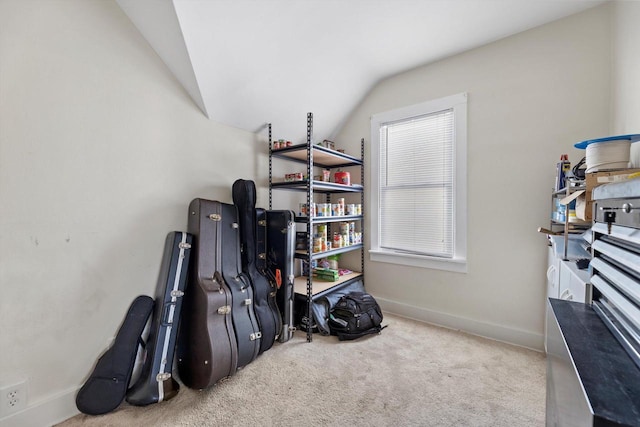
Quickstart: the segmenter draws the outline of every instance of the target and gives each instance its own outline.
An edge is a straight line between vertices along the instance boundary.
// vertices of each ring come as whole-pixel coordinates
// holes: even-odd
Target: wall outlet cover
[[[2,418],[20,411],[26,408],[27,404],[27,381],[26,381],[7,386],[0,387],[0,418]]]

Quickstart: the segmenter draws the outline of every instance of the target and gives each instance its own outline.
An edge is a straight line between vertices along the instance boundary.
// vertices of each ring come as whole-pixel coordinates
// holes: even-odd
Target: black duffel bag
[[[353,340],[369,334],[378,334],[385,326],[381,326],[383,315],[380,307],[372,295],[364,292],[352,292],[341,297],[331,310],[329,317],[329,326],[332,335],[337,335],[340,341],[349,340]]]

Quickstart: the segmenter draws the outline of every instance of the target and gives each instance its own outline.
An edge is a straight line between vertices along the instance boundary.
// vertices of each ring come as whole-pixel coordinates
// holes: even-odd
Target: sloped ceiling
[[[453,55],[604,3],[605,0],[122,0],[116,1],[179,80],[203,112],[212,120],[253,132],[261,130],[268,121],[273,124],[273,137],[302,142],[306,136],[306,112],[314,112],[314,140],[332,139],[350,113],[378,82],[397,73]]]

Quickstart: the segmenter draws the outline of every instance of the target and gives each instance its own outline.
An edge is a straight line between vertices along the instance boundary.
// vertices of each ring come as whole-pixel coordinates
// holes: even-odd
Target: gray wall
[[[619,1],[614,4],[612,16],[613,59],[612,92],[612,115],[611,134],[615,135],[640,133],[640,57],[637,52],[640,41],[640,27],[636,24],[640,18],[640,2],[634,1]],[[640,145],[636,143],[632,145],[632,160],[635,167],[640,167]]]
[[[0,1],[0,284],[0,386],[28,379],[28,403],[34,414],[45,413],[42,425],[49,425],[61,411],[63,419],[73,414],[75,393],[118,328],[131,301],[139,294],[154,295],[166,233],[186,228],[188,203],[197,196],[231,203],[231,184],[237,178],[267,177],[266,144],[259,144],[254,134],[224,126],[207,119],[114,1],[31,1]]]
[[[350,141],[370,133],[370,115],[462,92],[468,92],[468,274],[462,274],[368,261],[366,265],[366,286],[389,311],[486,336],[542,350],[546,259],[546,237],[536,232],[538,226],[548,226],[551,193],[555,176],[555,164],[565,152],[574,163],[584,155],[572,145],[581,140],[607,134],[609,126],[610,66],[610,9],[605,6],[563,19],[464,53],[387,79],[374,88],[348,120],[337,140]]]

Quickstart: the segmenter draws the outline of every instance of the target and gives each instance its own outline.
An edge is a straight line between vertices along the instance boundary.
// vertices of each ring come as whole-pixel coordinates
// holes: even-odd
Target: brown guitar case
[[[222,276],[222,252],[224,246],[222,240],[222,203],[201,199],[194,199],[189,206],[188,232],[194,236],[188,283],[184,297],[177,349],[177,362],[180,379],[188,387],[195,389],[204,389],[227,377],[233,376],[238,367],[238,346],[232,318],[232,294]]]

